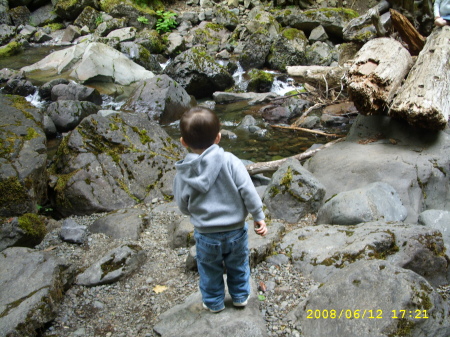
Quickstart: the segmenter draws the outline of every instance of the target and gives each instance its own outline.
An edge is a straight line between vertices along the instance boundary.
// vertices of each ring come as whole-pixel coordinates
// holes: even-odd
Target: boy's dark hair
[[[210,109],[203,107],[195,107],[184,113],[180,120],[180,127],[181,135],[185,143],[192,149],[205,149],[213,144],[220,130],[220,122],[216,114]]]

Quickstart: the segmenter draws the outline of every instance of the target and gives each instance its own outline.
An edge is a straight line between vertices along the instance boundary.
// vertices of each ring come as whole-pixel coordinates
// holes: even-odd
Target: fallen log
[[[342,79],[344,76],[346,69],[341,67],[323,66],[287,66],[286,69],[288,75],[294,77],[297,82],[310,84],[316,87],[318,86],[325,87],[340,87],[341,85]]]
[[[347,84],[347,90],[350,98],[354,103],[358,111],[364,115],[370,115],[387,113],[388,107],[406,75],[411,68],[413,63],[410,53],[404,48],[400,42],[390,38],[377,38],[366,43],[357,54],[346,78]]]
[[[435,28],[428,38],[424,47],[420,53],[405,82],[398,92],[390,108],[389,115],[393,117],[402,118],[406,120],[411,125],[433,130],[441,130],[445,128],[448,121],[450,106],[449,92],[450,88],[450,72],[448,68],[450,60],[450,26],[446,26],[441,28]]]
[[[321,131],[311,130],[312,129],[303,128],[295,126],[286,126],[272,125],[270,126],[276,128],[287,129],[296,131],[300,131],[313,134],[320,135],[328,137],[344,137],[341,135],[333,134],[329,134]]]
[[[254,163],[246,166],[246,168],[250,175],[253,175],[261,173],[270,172],[275,172],[287,159],[293,158],[299,160],[303,160],[313,156],[315,154],[321,150],[329,147],[346,139],[344,137],[332,141],[320,147],[313,150],[309,150],[299,154],[286,158],[274,161]]]
[[[415,28],[407,18],[399,12],[393,9],[390,9],[391,18],[392,24],[397,32],[398,32],[401,38],[406,44],[408,47],[408,49],[413,56],[417,56],[423,48],[427,39],[421,35]]]

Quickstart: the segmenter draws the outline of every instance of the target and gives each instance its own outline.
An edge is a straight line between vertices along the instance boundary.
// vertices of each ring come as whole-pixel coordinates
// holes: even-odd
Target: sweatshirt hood
[[[213,144],[200,155],[193,153],[189,153],[184,160],[178,161],[175,165],[180,178],[193,188],[202,193],[206,193],[215,182],[222,168],[224,151],[222,148],[215,144]]]

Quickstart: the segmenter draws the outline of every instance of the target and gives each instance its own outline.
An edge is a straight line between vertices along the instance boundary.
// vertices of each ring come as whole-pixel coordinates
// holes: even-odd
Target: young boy
[[[450,24],[450,0],[435,0],[433,10],[434,8],[435,24],[437,26],[445,26]]]
[[[200,276],[200,287],[204,308],[214,312],[219,312],[225,309],[224,300],[225,296],[223,272],[223,263],[226,268],[228,289],[234,305],[240,307],[245,306],[250,295],[250,275],[247,225],[245,219],[248,213],[252,213],[256,233],[265,236],[267,232],[261,200],[243,163],[231,153],[225,151],[217,145],[221,139],[219,118],[209,109],[197,106],[185,113],[180,120],[181,144],[192,151],[182,160],[175,164],[177,171],[174,182],[174,193],[175,199],[182,213],[190,216],[190,220],[194,227],[194,236],[196,241],[197,263]]]

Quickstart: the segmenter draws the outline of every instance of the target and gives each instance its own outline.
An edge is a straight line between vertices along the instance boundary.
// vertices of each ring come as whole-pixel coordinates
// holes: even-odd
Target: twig
[[[318,109],[326,105],[322,103],[316,103],[316,104],[310,107],[293,123],[292,126],[297,127],[305,118],[311,111]]]

